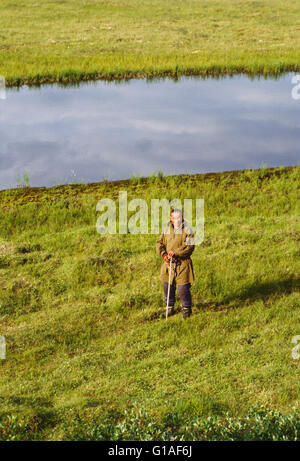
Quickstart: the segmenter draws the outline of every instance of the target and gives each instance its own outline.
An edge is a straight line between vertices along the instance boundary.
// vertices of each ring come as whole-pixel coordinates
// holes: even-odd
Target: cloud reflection
[[[216,80],[212,79],[204,80],[185,78],[176,83],[169,79],[148,83],[143,80],[133,80],[123,85],[98,81],[91,85],[84,83],[78,87],[64,88],[54,85],[46,85],[40,89],[24,87],[20,89],[6,89],[6,99],[0,101],[0,189],[16,187],[17,177],[28,171],[30,175],[30,184],[34,186],[50,186],[56,183],[71,182],[75,173],[77,178],[90,182],[112,179],[129,178],[132,174],[149,175],[160,168],[166,174],[218,171],[246,168],[259,168],[263,162],[269,166],[294,165],[299,162],[300,129],[299,125],[300,102],[291,98],[291,73],[278,80],[251,80],[244,76]]]

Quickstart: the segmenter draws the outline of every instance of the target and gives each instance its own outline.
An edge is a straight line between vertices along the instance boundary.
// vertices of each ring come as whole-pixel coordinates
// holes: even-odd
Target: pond
[[[170,79],[152,80],[133,80],[125,82],[107,82],[99,81],[64,87],[56,84],[34,87],[6,88],[6,99],[0,99],[0,189],[15,187],[23,181],[23,175],[28,173],[30,186],[50,186],[60,184],[120,179],[136,176],[148,176],[160,169],[166,175],[170,174],[216,172],[237,169],[295,165],[299,163],[300,129],[300,99],[291,96],[297,92],[291,78],[295,75],[288,73],[276,79],[252,78],[242,75],[203,79],[183,77],[175,81]]]

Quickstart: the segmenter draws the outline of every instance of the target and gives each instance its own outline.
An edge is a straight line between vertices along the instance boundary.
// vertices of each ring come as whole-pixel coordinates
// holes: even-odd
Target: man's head
[[[171,223],[173,224],[174,228],[179,228],[182,222],[182,214],[181,210],[177,209],[175,209],[171,212],[170,219]]]

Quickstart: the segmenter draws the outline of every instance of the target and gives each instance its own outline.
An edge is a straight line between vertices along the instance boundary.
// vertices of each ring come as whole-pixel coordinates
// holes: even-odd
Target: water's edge
[[[24,196],[33,194],[37,195],[41,192],[53,192],[57,195],[58,191],[62,195],[66,192],[75,191],[77,190],[83,192],[87,190],[92,193],[96,189],[101,188],[105,185],[108,188],[115,188],[119,186],[131,186],[137,184],[146,184],[152,180],[151,176],[141,177],[136,180],[131,178],[125,179],[107,181],[107,180],[97,182],[85,183],[72,183],[48,187],[44,186],[27,186],[0,190],[0,199],[2,195],[20,195]],[[300,167],[300,164],[293,166],[266,167],[256,168],[249,168],[238,170],[230,170],[219,172],[214,172],[191,174],[183,174],[162,176],[161,179],[157,178],[153,178],[162,182],[167,180],[170,178],[177,178],[180,180],[205,181],[209,179],[216,181],[218,183],[222,178],[231,179],[253,172],[261,173],[260,178],[262,180],[266,178],[269,178],[274,175],[278,177],[286,172]]]
[[[85,83],[98,81],[117,82],[123,83],[135,79],[143,79],[148,81],[155,80],[171,79],[176,81],[183,77],[190,77],[199,78],[203,80],[211,78],[216,79],[220,78],[233,77],[238,75],[245,76],[252,80],[257,78],[274,79],[276,80],[288,73],[293,72],[300,72],[300,64],[294,64],[292,65],[283,65],[267,69],[263,66],[253,70],[238,66],[236,67],[220,69],[220,67],[213,67],[209,69],[195,69],[180,71],[176,70],[156,71],[140,71],[94,72],[85,72],[67,71],[59,75],[53,75],[49,74],[45,75],[39,74],[29,77],[10,77],[6,79],[6,86],[11,88],[27,86],[30,87],[40,87],[47,84],[56,84],[63,87],[73,86],[77,86],[85,82]]]

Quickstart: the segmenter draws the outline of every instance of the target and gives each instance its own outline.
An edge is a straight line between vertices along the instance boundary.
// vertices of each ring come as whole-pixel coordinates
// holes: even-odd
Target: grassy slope
[[[179,414],[220,414],[228,410],[232,415],[241,416],[253,405],[265,404],[287,413],[299,398],[299,363],[291,358],[291,338],[299,333],[299,190],[300,166],[292,168],[266,169],[240,172],[150,179],[144,182],[137,181],[0,192],[0,274],[1,334],[7,338],[7,360],[0,362],[1,414],[22,414],[41,424],[39,437],[59,437],[64,433],[63,425],[67,420],[72,430],[74,408],[88,421],[111,412],[121,413],[134,405],[144,408],[160,419],[171,409]],[[104,196],[115,198],[120,190],[128,190],[130,197],[205,198],[205,241],[194,251],[196,282],[193,287],[194,315],[184,323],[179,314],[166,321],[155,319],[162,305],[162,296],[159,275],[160,260],[155,255],[155,235],[133,236],[100,236],[95,229],[97,200]]]
[[[298,3],[292,0],[215,0],[150,0],[88,0],[84,2],[76,0],[31,0],[21,1],[3,0],[1,4],[0,29],[0,73],[6,77],[8,85],[54,81],[71,81],[94,78],[142,77],[159,75],[198,74],[226,72],[260,72],[275,73],[287,70],[300,70],[300,20]]]

